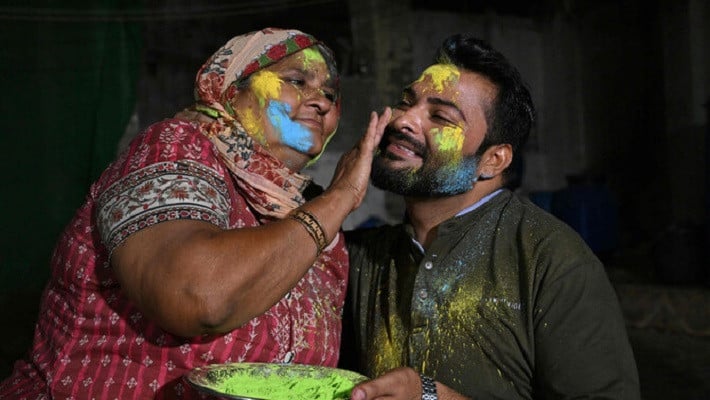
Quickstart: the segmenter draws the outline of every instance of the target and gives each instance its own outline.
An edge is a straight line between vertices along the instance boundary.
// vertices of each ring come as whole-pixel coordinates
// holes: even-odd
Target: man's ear
[[[481,179],[490,179],[501,174],[511,163],[513,158],[513,152],[511,144],[500,144],[491,146],[484,152],[484,153],[479,164],[479,175]]]

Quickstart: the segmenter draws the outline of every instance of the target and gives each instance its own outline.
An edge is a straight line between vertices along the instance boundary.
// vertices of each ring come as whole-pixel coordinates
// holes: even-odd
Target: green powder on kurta
[[[253,375],[246,373],[238,373],[220,382],[219,391],[226,394],[273,400],[328,400],[349,399],[350,393],[354,385],[352,381],[340,375],[333,373],[317,378],[305,376],[286,376],[275,374],[268,375],[268,379],[256,379]]]

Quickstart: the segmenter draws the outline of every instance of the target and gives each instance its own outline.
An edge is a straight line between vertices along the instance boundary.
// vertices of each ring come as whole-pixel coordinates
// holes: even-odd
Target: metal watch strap
[[[437,392],[435,382],[432,378],[420,374],[420,378],[422,383],[422,395],[421,400],[438,400]]]

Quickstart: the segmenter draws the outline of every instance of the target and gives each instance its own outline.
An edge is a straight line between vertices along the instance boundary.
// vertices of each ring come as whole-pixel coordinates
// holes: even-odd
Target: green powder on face
[[[218,390],[226,394],[273,400],[330,400],[349,399],[350,393],[354,385],[352,381],[336,373],[332,373],[325,376],[317,378],[305,376],[288,376],[272,374],[265,378],[257,379],[247,372],[237,373],[221,382]]]

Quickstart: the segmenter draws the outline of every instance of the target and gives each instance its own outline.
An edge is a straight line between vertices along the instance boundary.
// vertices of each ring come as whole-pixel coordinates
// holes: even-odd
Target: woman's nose
[[[305,100],[305,103],[318,109],[320,113],[324,114],[328,112],[333,105],[333,102],[327,93],[323,89],[317,88],[308,88],[303,91],[303,96]]]

